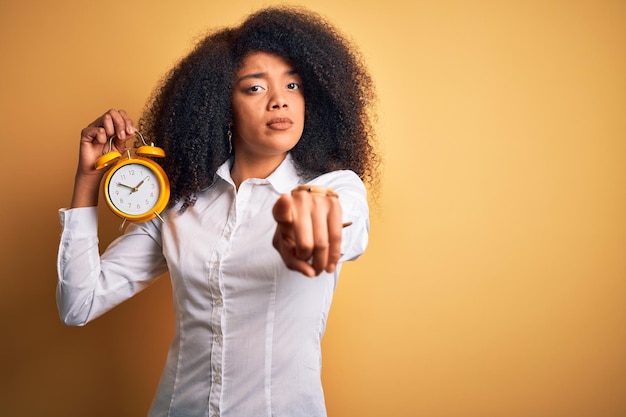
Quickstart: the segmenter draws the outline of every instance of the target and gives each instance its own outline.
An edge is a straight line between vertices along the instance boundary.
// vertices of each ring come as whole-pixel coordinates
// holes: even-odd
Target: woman
[[[63,232],[59,251],[57,301],[62,320],[69,325],[83,325],[136,294],[168,270],[174,287],[175,334],[150,414],[154,416],[326,416],[320,377],[321,367],[320,343],[341,263],[358,257],[365,250],[369,225],[365,184],[377,180],[370,112],[374,98],[372,82],[359,57],[344,38],[319,16],[297,8],[267,8],[248,17],[240,26],[211,33],[171,71],[153,95],[138,129],[167,152],[162,164],[171,182],[171,200],[160,220],[131,225],[100,257],[98,253],[96,211],[101,173],[93,167],[108,139],[114,135],[113,145],[121,151],[136,131],[133,120],[122,110],[109,110],[82,131],[80,153],[71,208],[60,210]]]

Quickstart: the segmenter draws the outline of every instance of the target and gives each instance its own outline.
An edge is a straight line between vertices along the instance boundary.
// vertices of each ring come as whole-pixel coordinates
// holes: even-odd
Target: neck
[[[250,178],[257,178],[262,179],[266,178],[284,161],[286,154],[281,154],[270,157],[258,158],[252,158],[240,155],[236,153],[231,171],[231,177],[233,180],[237,189],[238,189],[241,183]]]

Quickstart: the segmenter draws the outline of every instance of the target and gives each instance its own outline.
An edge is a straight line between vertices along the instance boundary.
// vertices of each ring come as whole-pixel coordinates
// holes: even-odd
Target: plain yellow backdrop
[[[370,249],[359,261],[346,266],[339,283],[324,342],[323,377],[330,417],[556,417],[619,417],[626,413],[626,1],[487,1],[307,0],[305,5],[329,18],[359,45],[376,80],[379,97],[378,133],[385,162],[381,191],[374,205]],[[59,227],[57,209],[69,203],[81,128],[111,107],[124,108],[137,119],[156,82],[208,28],[236,23],[246,14],[271,2],[236,0],[225,2],[192,0],[162,1],[3,0],[0,4],[0,99],[1,271],[0,414],[11,417],[145,416],[156,386],[172,332],[170,288],[166,279],[84,328],[65,328],[58,320],[54,298]],[[119,221],[103,209],[101,227],[103,246],[116,236]]]

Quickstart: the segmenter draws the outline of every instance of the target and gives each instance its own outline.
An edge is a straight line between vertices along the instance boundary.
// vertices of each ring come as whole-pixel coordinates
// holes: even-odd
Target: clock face
[[[109,200],[112,206],[124,215],[133,216],[140,216],[146,213],[152,213],[159,200],[160,195],[162,191],[159,180],[153,171],[144,165],[139,163],[128,163],[119,167],[114,167],[108,183],[106,191]]]

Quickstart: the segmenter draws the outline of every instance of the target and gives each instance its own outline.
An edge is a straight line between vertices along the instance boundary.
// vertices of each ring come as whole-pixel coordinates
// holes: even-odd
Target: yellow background
[[[326,334],[323,376],[330,417],[380,417],[625,416],[626,404],[626,1],[371,1],[306,0],[306,4],[338,25],[360,45],[378,85],[380,117],[378,128],[385,165],[381,192],[374,208],[370,250],[357,262],[344,267]],[[59,233],[57,209],[69,203],[81,128],[110,107],[123,108],[137,119],[153,86],[206,28],[236,23],[245,14],[269,3],[258,1],[161,1],[3,0],[0,4],[1,243],[0,413],[5,416],[72,417],[145,415],[155,389],[172,332],[170,289],[166,279],[85,328],[68,328],[59,323],[54,302],[55,264]],[[118,220],[102,209],[102,244],[117,236]]]

